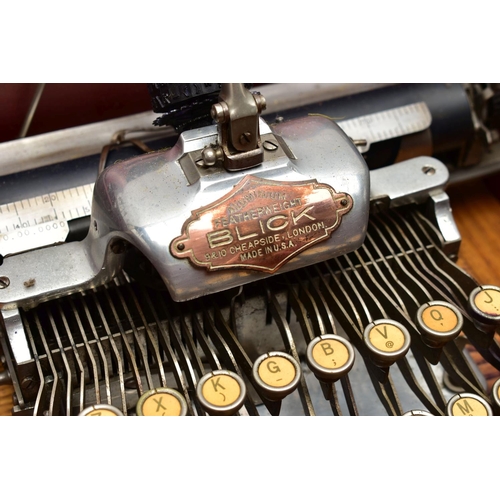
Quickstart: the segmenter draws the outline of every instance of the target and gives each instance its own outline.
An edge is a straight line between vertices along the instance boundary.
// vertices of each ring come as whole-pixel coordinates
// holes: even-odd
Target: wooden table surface
[[[499,259],[500,243],[500,201],[492,192],[500,193],[500,175],[487,179],[474,181],[470,183],[452,187],[447,190],[450,197],[454,216],[462,237],[458,264],[477,279],[480,283],[487,284],[500,285],[500,263]],[[11,415],[12,405],[12,386],[0,386],[0,415]],[[498,373],[488,365],[484,368],[488,373],[490,387]],[[483,362],[480,356],[476,354],[472,356],[479,365]],[[0,364],[0,372],[2,368]]]

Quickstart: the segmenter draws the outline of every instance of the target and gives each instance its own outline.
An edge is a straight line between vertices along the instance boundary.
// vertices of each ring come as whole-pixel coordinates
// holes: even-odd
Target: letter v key
[[[380,329],[378,328],[376,328],[376,331],[386,339],[387,339],[387,325],[384,325],[383,328],[384,332],[380,331]]]

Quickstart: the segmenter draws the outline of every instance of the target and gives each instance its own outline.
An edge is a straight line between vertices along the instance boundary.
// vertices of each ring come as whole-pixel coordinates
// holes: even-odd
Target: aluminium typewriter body
[[[266,97],[235,84],[186,84],[192,95],[181,107],[173,85],[151,84],[154,110],[166,114],[156,120],[176,131],[167,141],[138,154],[136,150],[107,167],[106,154],[100,157],[99,175],[92,190],[82,238],[14,251],[1,249],[0,288],[2,364],[7,368],[1,380],[14,385],[13,413],[27,415],[450,415],[492,415],[499,410],[499,384],[488,384],[469,352],[479,353],[494,373],[500,368],[500,349],[494,334],[500,319],[500,289],[492,284],[479,284],[455,264],[460,239],[444,189],[450,178],[449,157],[463,170],[479,161],[478,140],[496,141],[496,115],[468,136],[456,117],[446,128],[432,108],[433,97],[419,101],[410,91],[410,102],[399,101],[395,89],[385,89],[385,109],[341,121],[331,116],[346,103],[312,109],[290,106],[275,117],[260,116],[266,109]],[[462,117],[472,112],[456,110],[467,103],[463,88],[454,87],[454,114]],[[53,210],[66,191],[53,191],[47,198]],[[190,116],[204,107],[212,111],[209,119]],[[41,222],[58,226],[58,217]],[[39,227],[25,227],[26,237]]]

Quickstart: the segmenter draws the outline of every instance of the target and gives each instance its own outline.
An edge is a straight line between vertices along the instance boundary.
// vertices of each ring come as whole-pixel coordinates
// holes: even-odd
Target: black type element
[[[213,123],[210,113],[213,104],[217,102],[221,87],[221,83],[152,83],[147,84],[152,104],[153,111],[156,113],[164,113],[162,116],[157,118],[152,124],[156,126],[168,125],[173,126],[179,134],[183,131],[208,125]],[[245,84],[245,88],[250,88],[252,84]]]
[[[147,84],[154,113],[165,113],[153,122],[154,126],[169,125],[173,126],[179,134],[185,130],[205,126],[212,123],[210,112],[212,105],[218,101],[218,96],[222,84],[214,83],[159,83],[153,84]]]

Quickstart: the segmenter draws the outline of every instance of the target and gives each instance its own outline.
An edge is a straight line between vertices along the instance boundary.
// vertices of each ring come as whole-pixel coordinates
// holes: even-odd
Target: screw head
[[[0,289],[2,289],[7,288],[10,284],[10,279],[6,276],[0,276]]]
[[[252,138],[252,133],[250,132],[244,132],[244,133],[240,135],[239,140],[240,144],[245,145],[249,144],[251,142]]]

